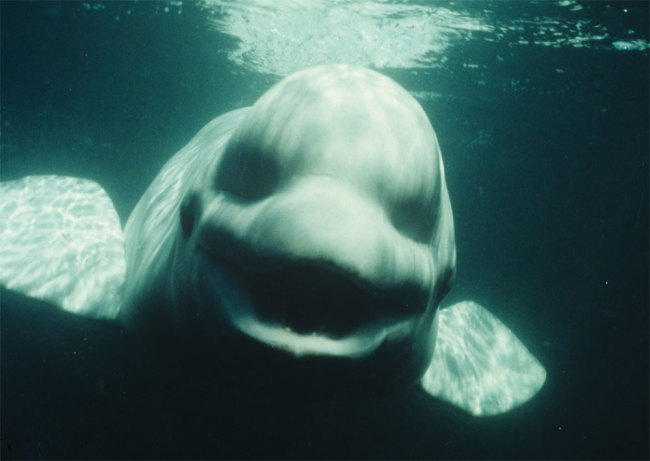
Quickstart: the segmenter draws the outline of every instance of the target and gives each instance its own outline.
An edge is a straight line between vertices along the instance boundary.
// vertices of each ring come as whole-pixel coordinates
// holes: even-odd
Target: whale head
[[[500,414],[526,402],[540,390],[546,379],[546,370],[509,329],[481,305],[469,299],[438,310],[439,303],[449,289],[455,272],[454,226],[440,151],[433,129],[419,104],[395,82],[373,71],[333,64],[304,70],[277,83],[251,107],[232,111],[210,122],[163,167],[131,213],[123,234],[113,205],[101,186],[91,180],[53,176],[32,176],[0,185],[0,229],[0,247],[13,249],[0,255],[0,283],[78,314],[109,320],[119,319],[156,354],[164,368],[176,369],[176,359],[190,366],[190,380],[199,369],[213,386],[225,380],[290,397],[373,393],[416,381],[424,392],[477,416]]]
[[[186,337],[219,355],[219,362],[247,369],[251,381],[269,382],[268,370],[273,370],[273,380],[300,382],[300,377],[328,376],[328,386],[339,381],[366,387],[368,378],[388,384],[418,379],[430,360],[436,332],[435,310],[450,286],[455,268],[455,247],[452,217],[438,142],[425,112],[410,94],[391,79],[373,71],[345,65],[328,65],[300,71],[274,85],[243,115],[217,149],[200,136],[186,168],[195,172],[179,186],[175,223],[169,232],[171,263],[165,265],[157,290],[166,292],[157,302],[168,305],[169,322]],[[207,157],[210,161],[196,162],[196,157]]]

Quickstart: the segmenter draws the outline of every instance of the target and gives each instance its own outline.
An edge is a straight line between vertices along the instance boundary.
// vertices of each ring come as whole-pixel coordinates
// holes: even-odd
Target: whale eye
[[[189,238],[194,228],[196,218],[199,207],[200,206],[198,197],[196,193],[191,193],[183,199],[180,208],[180,222],[184,238]]]

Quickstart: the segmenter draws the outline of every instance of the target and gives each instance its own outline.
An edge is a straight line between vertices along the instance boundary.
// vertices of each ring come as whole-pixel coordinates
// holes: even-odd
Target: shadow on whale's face
[[[381,380],[383,386],[418,378],[430,360],[436,332],[435,310],[449,287],[455,266],[453,223],[438,144],[433,130],[422,108],[406,91],[390,79],[370,70],[338,65],[317,67],[296,73],[274,86],[257,101],[234,131],[224,151],[207,172],[207,182],[187,195],[180,209],[184,274],[177,281],[182,302],[192,304],[200,335],[216,343],[228,361],[249,371],[250,380],[281,383],[324,380],[329,387],[340,375],[348,385],[366,386],[368,380]]]

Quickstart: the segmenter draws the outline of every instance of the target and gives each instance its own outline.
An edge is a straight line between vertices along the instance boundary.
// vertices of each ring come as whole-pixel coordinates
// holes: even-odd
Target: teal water
[[[648,2],[562,2],[408,3],[416,8],[398,14],[378,8],[357,18],[342,1],[324,27],[316,13],[305,16],[291,8],[260,19],[241,6],[173,2],[55,2],[1,2],[1,180],[43,173],[87,177],[100,183],[112,198],[123,222],[162,164],[214,116],[251,103],[287,72],[315,63],[344,60],[379,68],[414,94],[426,110],[440,141],[455,220],[459,263],[456,284],[442,305],[469,298],[480,301],[508,325],[546,367],[549,379],[539,395],[521,408],[497,418],[473,419],[412,389],[381,397],[309,402],[278,401],[220,386],[211,373],[145,362],[120,328],[61,314],[40,303],[2,289],[1,450],[3,458],[567,458],[648,458],[648,421]],[[384,40],[399,52],[377,45]]]

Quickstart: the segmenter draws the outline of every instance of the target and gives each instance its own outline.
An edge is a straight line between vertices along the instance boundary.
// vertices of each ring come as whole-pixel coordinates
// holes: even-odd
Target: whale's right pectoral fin
[[[529,400],[540,390],[546,380],[546,371],[509,329],[487,310],[473,302],[465,301],[443,309],[438,312],[438,330],[433,359],[421,380],[422,388],[432,396],[442,399],[476,416],[496,415],[505,412]]]
[[[113,319],[117,316],[125,273],[124,239],[117,213],[104,190],[94,182],[77,178],[54,176],[29,176],[22,179],[0,183],[0,283],[7,288],[54,304],[67,311],[97,318]]]

